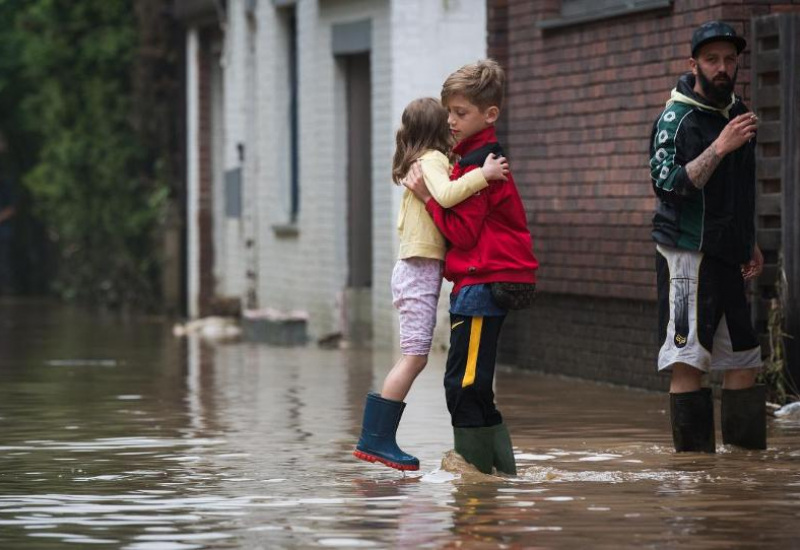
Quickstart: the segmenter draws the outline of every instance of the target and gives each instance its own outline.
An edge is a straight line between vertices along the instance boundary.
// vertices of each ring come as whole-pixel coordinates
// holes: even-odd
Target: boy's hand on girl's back
[[[496,180],[507,181],[507,175],[509,171],[508,162],[504,156],[496,156],[493,152],[487,156],[487,157],[482,167],[484,178],[488,181]]]
[[[432,197],[428,190],[424,180],[419,162],[418,161],[413,163],[405,177],[401,182],[408,189],[423,203],[427,203]]]

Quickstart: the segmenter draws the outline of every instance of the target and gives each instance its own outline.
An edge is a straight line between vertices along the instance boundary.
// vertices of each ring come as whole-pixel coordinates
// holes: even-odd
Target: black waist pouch
[[[495,282],[490,284],[491,295],[496,304],[505,309],[514,310],[518,310],[530,308],[534,303],[536,296],[536,285],[532,283]]]

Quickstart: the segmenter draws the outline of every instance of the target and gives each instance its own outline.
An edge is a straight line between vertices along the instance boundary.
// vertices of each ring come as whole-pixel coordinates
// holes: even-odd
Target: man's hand
[[[432,197],[428,190],[423,177],[419,162],[414,162],[405,177],[401,182],[408,189],[423,203],[427,203]]]
[[[755,136],[758,124],[758,117],[753,113],[749,112],[738,116],[731,120],[725,127],[715,141],[714,145],[716,152],[719,156],[723,156],[734,151],[739,148]]]
[[[754,247],[751,260],[747,263],[741,266],[741,270],[744,280],[750,280],[759,276],[763,270],[764,259],[761,251],[757,244]]]

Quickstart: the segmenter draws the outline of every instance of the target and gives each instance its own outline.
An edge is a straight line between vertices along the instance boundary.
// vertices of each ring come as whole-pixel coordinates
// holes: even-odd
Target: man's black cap
[[[734,44],[737,50],[737,54],[744,50],[746,43],[745,39],[737,35],[735,30],[729,24],[719,21],[710,21],[697,28],[692,35],[691,50],[692,57],[695,57],[697,50],[703,45],[715,41],[726,41]]]

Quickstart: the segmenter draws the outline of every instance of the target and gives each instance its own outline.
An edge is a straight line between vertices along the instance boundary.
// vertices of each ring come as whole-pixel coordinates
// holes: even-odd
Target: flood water
[[[421,471],[407,474],[355,460],[350,454],[358,436],[365,392],[379,387],[394,358],[392,353],[343,350],[285,349],[239,343],[214,345],[173,336],[168,322],[144,319],[126,323],[77,310],[35,302],[0,299],[0,545],[1,549],[120,548],[133,550],[331,548],[800,548],[800,420],[771,419],[767,452],[737,451],[719,445],[716,456],[672,454],[666,395],[509,370],[498,373],[497,396],[514,440],[519,472],[516,478],[498,478],[440,465],[453,440],[441,384],[444,356],[436,354],[412,390],[398,436],[401,446],[420,457]]]

